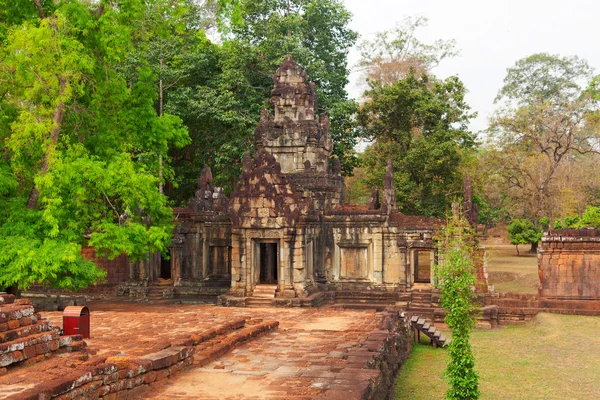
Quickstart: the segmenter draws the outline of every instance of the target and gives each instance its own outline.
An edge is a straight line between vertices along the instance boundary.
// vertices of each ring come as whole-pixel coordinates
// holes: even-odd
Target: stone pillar
[[[393,170],[393,165],[391,161],[392,160],[388,160],[386,170],[386,174],[384,180],[383,207],[384,206],[388,214],[393,210],[397,210]]]

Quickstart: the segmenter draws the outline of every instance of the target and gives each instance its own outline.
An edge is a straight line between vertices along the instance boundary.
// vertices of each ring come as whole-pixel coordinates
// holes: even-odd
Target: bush
[[[518,244],[531,244],[530,252],[537,252],[537,246],[542,236],[542,230],[534,225],[531,221],[516,219],[508,226],[508,238],[511,244],[515,245],[519,256]]]

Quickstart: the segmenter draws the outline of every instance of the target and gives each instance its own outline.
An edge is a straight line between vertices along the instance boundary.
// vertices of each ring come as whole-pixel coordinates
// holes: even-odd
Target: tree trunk
[[[163,83],[162,76],[163,60],[161,57],[160,62],[160,72],[161,76],[159,82],[159,117],[163,116]],[[163,159],[162,152],[159,156],[159,192],[163,195]]]
[[[55,150],[58,140],[64,114],[64,100],[58,104],[54,113],[53,126],[50,136],[51,142],[45,154],[44,160],[41,169],[41,173],[42,175],[46,173],[48,169],[49,159],[51,155]],[[39,197],[39,191],[34,185],[28,197],[27,206],[28,209],[33,209],[37,208]],[[66,86],[66,79],[59,77],[59,90],[58,97],[63,97]]]
[[[39,15],[40,19],[44,19],[45,17],[45,16],[42,5],[41,4],[40,0],[33,0],[38,10]]]
[[[533,242],[535,243],[531,243],[531,247],[529,251],[531,253],[535,253],[533,254],[537,253],[538,246],[538,242]]]
[[[517,255],[520,256],[518,245],[519,244],[515,245],[516,247]]]

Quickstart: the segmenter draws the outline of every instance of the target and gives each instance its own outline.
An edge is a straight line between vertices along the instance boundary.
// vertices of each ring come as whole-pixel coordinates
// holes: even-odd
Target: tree
[[[573,229],[591,228],[600,229],[600,207],[592,206],[587,206],[581,217],[579,216],[571,216],[560,219],[555,220],[553,225],[553,229]]]
[[[470,400],[479,398],[478,375],[474,369],[475,362],[470,341],[470,333],[475,325],[475,308],[473,304],[473,289],[475,282],[474,261],[475,235],[466,219],[454,216],[438,234],[436,239],[438,247],[440,263],[435,267],[435,276],[441,291],[441,297],[442,305],[446,312],[445,322],[452,331],[452,340],[449,345],[448,350],[450,357],[445,373],[450,387],[445,395],[445,399],[459,399]]]
[[[218,18],[220,22],[223,44],[219,46],[199,34],[195,49],[179,60],[186,72],[167,96],[165,109],[180,116],[190,129],[192,144],[187,148],[172,153],[180,187],[172,192],[178,203],[188,201],[194,190],[193,185],[183,183],[194,181],[205,165],[211,166],[216,184],[224,186],[227,192],[233,188],[241,170],[241,161],[244,153],[251,151],[254,131],[262,108],[269,107],[268,102],[273,85],[272,75],[287,55],[291,53],[315,83],[318,99],[318,112],[329,114],[334,145],[334,154],[340,158],[344,173],[349,175],[356,161],[354,151],[358,133],[352,117],[358,107],[356,102],[348,98],[345,88],[348,81],[347,52],[356,40],[357,34],[348,28],[350,14],[339,0],[316,1],[312,0],[262,0],[258,1],[233,1],[219,7]]]
[[[406,17],[402,23],[398,23],[395,27],[389,30],[378,32],[373,40],[365,40],[360,43],[359,48],[361,58],[358,65],[359,69],[365,73],[366,80],[379,82],[384,85],[389,85],[407,77],[413,69],[415,74],[430,73],[433,68],[439,65],[443,59],[453,57],[459,54],[454,40],[437,40],[430,44],[425,44],[418,39],[416,33],[418,29],[427,25],[427,18],[420,16],[418,17]]]
[[[423,75],[410,74],[405,78],[391,85],[371,84],[371,88],[366,94],[369,99],[363,106],[359,114],[359,120],[366,137],[375,141],[365,152],[363,157],[364,167],[370,172],[366,182],[369,186],[381,186],[385,172],[386,162],[390,158],[394,165],[397,202],[403,212],[442,217],[448,209],[453,197],[458,197],[462,192],[463,175],[460,169],[466,155],[475,145],[475,135],[466,129],[468,122],[474,114],[469,113],[469,107],[464,100],[466,90],[462,82],[456,77],[439,80]]]
[[[543,216],[556,217],[557,209],[553,199],[559,196],[561,176],[570,176],[569,163],[585,158],[597,156],[599,150],[600,120],[598,116],[598,100],[595,88],[591,83],[592,70],[585,60],[574,57],[563,57],[543,53],[530,56],[518,61],[508,72],[497,99],[504,104],[493,117],[490,129],[493,138],[490,144],[490,160],[497,168],[497,173],[503,178],[506,195],[510,197],[515,205],[513,215],[536,221]]]
[[[186,144],[189,137],[179,118],[168,114],[158,115],[155,106],[158,95],[155,84],[156,80],[148,61],[141,60],[131,75],[124,74],[119,64],[138,46],[131,24],[146,10],[141,0],[124,0],[117,3],[51,2],[56,9],[44,9],[36,21],[29,17],[7,28],[7,36],[0,51],[0,134],[4,156],[0,168],[0,286],[18,286],[24,289],[35,283],[46,284],[71,290],[83,288],[102,279],[104,272],[81,255],[82,246],[93,246],[97,253],[112,258],[124,253],[135,259],[155,251],[165,251],[172,233],[173,216],[164,196],[159,193],[160,174],[152,154],[166,154],[169,148]]]
[[[508,238],[511,244],[516,245],[517,254],[520,255],[518,248],[519,244],[531,244],[530,253],[537,253],[538,244],[542,236],[542,229],[534,225],[531,221],[527,220],[514,219],[511,224],[507,227],[508,233]]]

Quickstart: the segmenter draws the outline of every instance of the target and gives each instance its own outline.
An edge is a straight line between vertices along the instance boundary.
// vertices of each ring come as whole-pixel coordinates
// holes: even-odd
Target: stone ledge
[[[7,400],[35,400],[56,399],[63,400],[77,398],[136,398],[149,388],[151,384],[171,376],[193,364],[200,365],[213,361],[232,349],[237,345],[278,328],[278,321],[259,322],[244,328],[246,320],[238,319],[232,322],[200,334],[191,335],[188,339],[192,344],[188,346],[171,346],[154,353],[147,354],[135,359],[130,359],[124,356],[104,356],[91,359],[79,366],[77,370],[71,374],[49,382],[45,382],[35,387],[7,398]],[[205,346],[214,339],[212,346]],[[74,341],[68,344],[75,345]],[[227,334],[231,336],[220,337]]]

